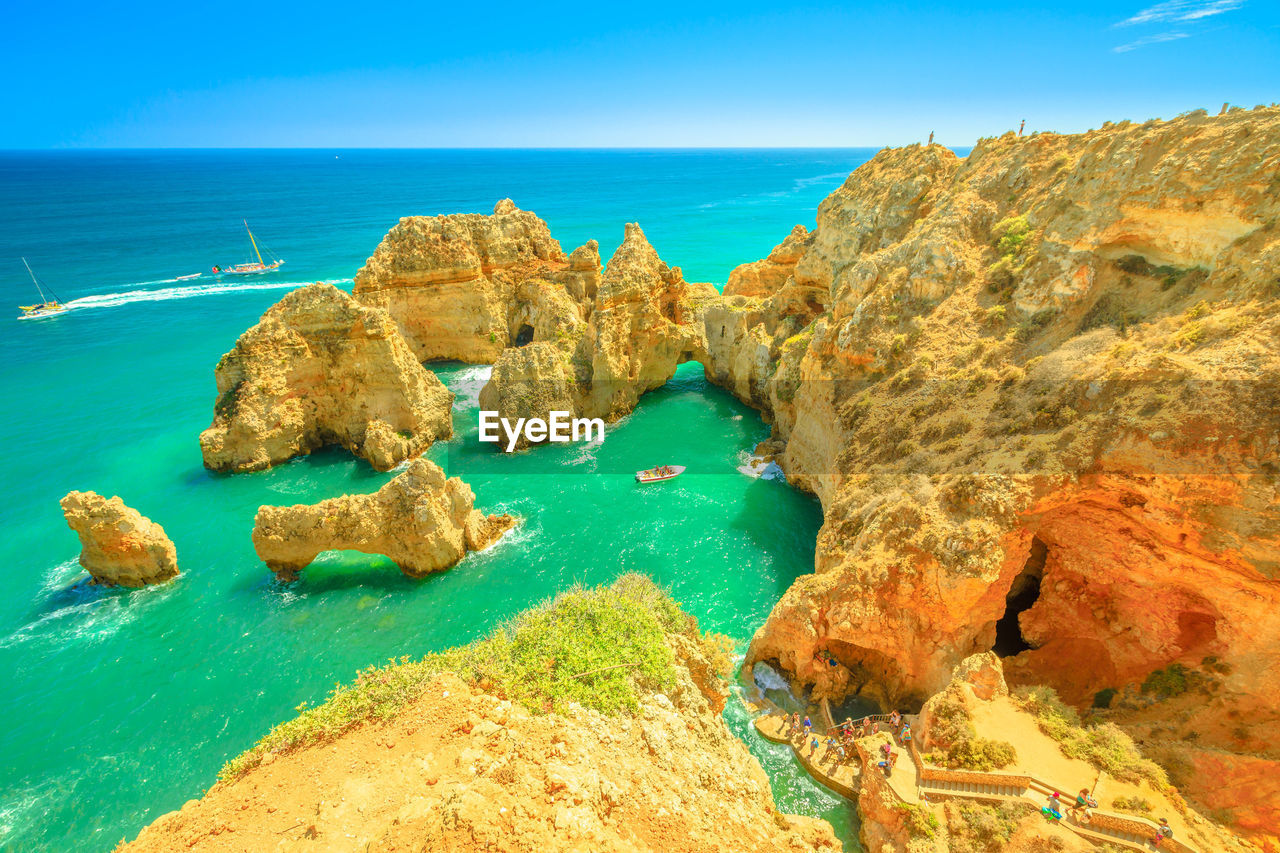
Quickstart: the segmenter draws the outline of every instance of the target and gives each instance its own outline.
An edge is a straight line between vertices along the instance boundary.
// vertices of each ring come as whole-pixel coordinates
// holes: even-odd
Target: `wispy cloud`
[[[1131,17],[1116,24],[1117,27],[1158,23],[1183,23],[1196,21],[1237,9],[1244,5],[1244,0],[1166,0],[1140,11]],[[1166,41],[1171,39],[1164,38],[1157,41]]]
[[[1128,52],[1148,45],[1178,40],[1189,37],[1189,34],[1180,32],[1168,32],[1143,37],[1129,43],[1113,48],[1113,52],[1120,53]]]

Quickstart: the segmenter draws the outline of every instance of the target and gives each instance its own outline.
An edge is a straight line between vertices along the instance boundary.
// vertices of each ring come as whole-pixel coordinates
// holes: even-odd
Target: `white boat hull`
[[[652,474],[650,470],[636,472],[635,478],[638,483],[644,484],[669,480],[679,476],[686,470],[686,466],[665,466],[669,472],[659,475]]]

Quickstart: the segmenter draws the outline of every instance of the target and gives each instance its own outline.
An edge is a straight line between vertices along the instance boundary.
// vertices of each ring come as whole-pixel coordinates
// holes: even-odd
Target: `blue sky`
[[[960,147],[1028,121],[1028,129],[1078,131],[1112,120],[1171,116],[1201,106],[1216,112],[1224,101],[1247,106],[1280,100],[1280,2],[1276,0],[1177,0],[1124,2],[920,2],[792,6],[749,2],[616,4],[419,2],[398,8],[378,3],[283,3],[65,2],[61,0],[6,0],[0,20],[1,148],[106,147],[464,147],[875,146],[923,140],[932,129],[940,142]]]

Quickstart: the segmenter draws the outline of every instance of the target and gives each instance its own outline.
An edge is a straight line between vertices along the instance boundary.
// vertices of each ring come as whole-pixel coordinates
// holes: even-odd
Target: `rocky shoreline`
[[[616,421],[690,360],[773,424],[766,455],[824,506],[814,574],[797,579],[753,638],[745,664],[771,663],[813,702],[859,697],[936,718],[941,695],[975,717],[972,658],[984,655],[988,686],[1054,690],[1086,739],[1101,732],[1161,765],[1152,789],[1183,805],[1198,844],[1276,849],[1280,827],[1280,759],[1269,735],[1280,721],[1280,606],[1280,421],[1276,402],[1280,379],[1280,108],[1114,124],[1076,136],[1045,133],[980,140],[966,159],[936,144],[882,150],[820,205],[814,230],[798,226],[764,259],[736,268],[722,294],[664,262],[635,223],[606,265],[594,240],[566,254],[543,221],[504,198],[492,213],[402,218],[356,276],[353,296],[320,284],[287,295],[220,361],[214,422],[200,442],[212,470],[255,471],[333,443],[386,471],[451,435],[449,394],[422,362],[451,359],[495,365],[480,402],[505,417],[545,417],[552,409]],[[470,488],[421,459],[377,494],[259,511],[254,544],[269,567],[290,579],[323,549],[350,548],[385,554],[414,576],[448,567],[512,523],[475,512]],[[571,811],[480,818],[460,802],[516,791],[505,775],[487,795],[463,779],[451,793],[370,829],[384,850],[428,838],[456,844],[455,827],[490,838],[543,843],[544,823],[606,849],[634,849],[613,822],[611,797],[589,795],[591,816]],[[645,768],[618,789],[656,779],[677,741],[689,767],[738,751],[723,772],[763,776],[736,741],[712,738],[719,755],[705,757],[680,727],[723,727],[700,660],[686,663],[703,700],[684,706],[688,683],[650,692],[636,724],[649,755],[617,757]],[[731,792],[693,770],[669,784],[703,786],[732,817],[701,811],[664,849],[699,849],[720,820],[753,840],[742,849],[831,849],[830,831],[774,814],[766,786]],[[973,823],[960,805],[889,802],[879,786],[860,793],[864,839],[894,850],[928,851]],[[476,738],[478,718],[507,703],[483,737],[539,725],[484,681],[454,674],[418,686],[416,714]],[[145,832],[135,849],[182,841],[222,850],[216,826],[259,832],[227,810],[234,801],[265,821],[258,782],[232,782]],[[587,728],[597,742],[574,761],[611,748],[614,724],[579,716],[551,727]],[[1046,837],[1018,818],[1001,849],[1034,850]],[[486,709],[459,721],[433,698],[448,691]],[[544,756],[519,772],[547,773],[547,805],[562,795]],[[456,761],[474,769],[496,760],[486,741]],[[1095,849],[1085,833],[1050,833],[1064,849]],[[426,760],[412,770],[435,778],[455,772]],[[376,736],[357,725],[351,743]],[[269,769],[251,778],[282,785]],[[332,833],[314,820],[303,833]],[[551,745],[570,741],[539,728]],[[647,827],[656,810],[632,816]]]

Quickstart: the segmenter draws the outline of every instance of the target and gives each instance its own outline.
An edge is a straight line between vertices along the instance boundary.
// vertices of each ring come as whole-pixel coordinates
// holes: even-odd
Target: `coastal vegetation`
[[[517,702],[535,714],[565,711],[572,703],[610,715],[632,714],[638,709],[641,691],[667,689],[674,683],[676,661],[669,635],[678,635],[695,641],[720,674],[730,671],[729,642],[721,636],[700,634],[695,620],[683,612],[669,594],[644,575],[629,572],[607,587],[587,588],[576,586],[503,624],[482,640],[413,660],[406,657],[360,671],[352,684],[336,686],[318,706],[299,705],[297,717],[278,725],[248,751],[226,763],[218,778],[232,781],[259,764],[268,753],[286,753],[308,745],[328,741],[365,722],[388,720],[414,699],[435,675],[448,670],[493,695]]]
[[[1004,849],[1023,819],[1035,813],[1030,803],[1009,803],[987,804],[962,800],[953,800],[944,805],[948,831],[949,853],[994,853]]]
[[[925,757],[929,762],[954,769],[989,771],[1005,768],[1017,760],[1016,748],[1008,742],[981,737],[976,731],[958,688],[953,686],[930,703],[931,720],[929,734],[933,748]]]
[[[1166,772],[1156,763],[1142,756],[1131,737],[1113,723],[1084,724],[1076,710],[1063,703],[1054,689],[1044,686],[1015,688],[1012,695],[1022,708],[1034,715],[1041,730],[1060,743],[1065,755],[1086,761],[1120,780],[1135,783],[1145,780],[1160,790],[1166,789],[1169,783]]]

